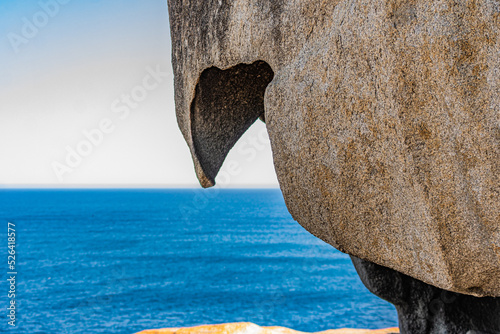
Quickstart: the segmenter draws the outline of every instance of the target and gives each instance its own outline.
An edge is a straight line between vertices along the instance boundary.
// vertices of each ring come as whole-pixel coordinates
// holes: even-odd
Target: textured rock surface
[[[485,297],[481,298],[451,292],[440,289],[390,269],[353,257],[351,258],[361,279],[367,288],[376,295],[394,304],[397,308],[401,333],[405,334],[464,333],[470,334],[493,333],[500,333],[500,298]]]
[[[307,334],[305,333],[282,327],[263,327],[250,323],[230,323],[232,324],[209,325],[186,328],[175,328],[143,331],[136,334]],[[399,333],[399,329],[395,328],[390,328],[388,329],[374,330],[352,329],[347,329],[329,330],[316,333],[317,334],[384,334]]]
[[[500,5],[499,1],[403,0],[286,0],[263,1],[249,0],[169,0],[178,122],[192,153],[198,178],[204,187],[213,185],[215,175],[227,153],[237,139],[264,111],[272,147],[275,167],[285,200],[293,217],[310,232],[345,252],[398,271],[443,289],[479,296],[500,296],[500,119]]]

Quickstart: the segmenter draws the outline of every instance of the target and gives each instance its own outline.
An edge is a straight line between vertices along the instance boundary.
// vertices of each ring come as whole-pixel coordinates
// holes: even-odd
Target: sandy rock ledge
[[[243,323],[235,323],[215,325],[206,325],[193,327],[179,328],[170,328],[142,331],[136,334],[308,334],[308,333],[297,331],[283,327],[262,327],[252,323],[245,322]],[[399,333],[399,328],[389,328],[387,329],[374,330],[356,329],[340,329],[317,332],[314,334],[386,334]]]

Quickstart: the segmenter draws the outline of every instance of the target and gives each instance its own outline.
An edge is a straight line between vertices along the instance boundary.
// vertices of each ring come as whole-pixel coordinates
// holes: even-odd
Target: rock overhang
[[[197,174],[203,186],[212,186],[218,169],[232,145],[265,109],[276,171],[287,206],[295,219],[312,233],[345,252],[390,268],[444,289],[479,296],[500,296],[499,129],[500,90],[499,83],[500,59],[498,9],[490,2],[449,6],[446,1],[373,1],[361,3],[354,1],[192,1],[188,4],[171,0],[168,4],[171,18],[177,113],[180,127],[191,150]],[[260,79],[250,69],[257,64],[268,68]],[[239,81],[232,71],[241,71],[245,80]]]

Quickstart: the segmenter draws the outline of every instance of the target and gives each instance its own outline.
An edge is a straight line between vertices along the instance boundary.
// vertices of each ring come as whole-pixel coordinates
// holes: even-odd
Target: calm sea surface
[[[281,325],[304,331],[317,331],[339,327],[377,328],[397,326],[396,312],[392,306],[371,294],[361,283],[348,257],[311,235],[290,217],[279,190],[182,190],[0,190],[0,233],[2,282],[0,293],[0,331],[19,333],[131,333],[150,328],[188,326],[211,323],[248,321],[263,325]],[[8,285],[7,280],[7,225],[9,221],[16,224],[17,248],[17,327],[13,329],[7,324]]]

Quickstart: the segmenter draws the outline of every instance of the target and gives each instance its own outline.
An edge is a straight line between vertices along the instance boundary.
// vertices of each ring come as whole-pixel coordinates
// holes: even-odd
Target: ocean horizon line
[[[157,190],[166,189],[204,189],[200,185],[192,184],[157,185],[147,184],[92,184],[88,185],[82,184],[53,185],[49,184],[36,184],[32,185],[15,184],[11,185],[0,185],[0,190],[27,190],[31,189],[36,190],[59,190],[70,189],[74,190],[85,189],[105,190],[124,189],[133,189],[138,190],[142,189],[146,190],[151,189],[159,189]],[[219,187],[215,186],[215,189],[280,189],[279,185],[269,184],[257,184],[253,185],[249,184],[236,184],[234,185],[226,185]],[[205,189],[213,189],[214,187]]]

